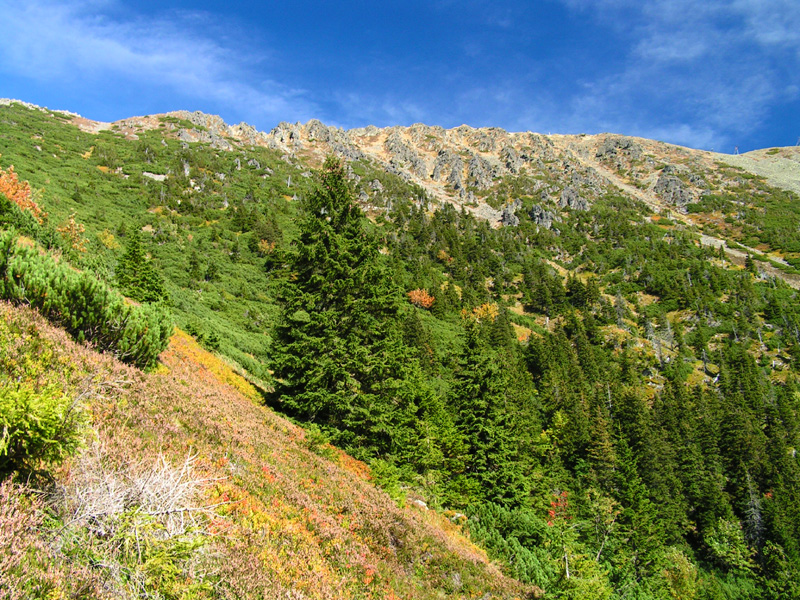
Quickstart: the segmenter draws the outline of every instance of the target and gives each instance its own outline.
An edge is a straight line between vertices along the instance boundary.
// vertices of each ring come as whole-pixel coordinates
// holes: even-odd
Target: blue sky
[[[330,1],[188,2],[97,0],[0,0],[0,12],[4,25],[0,41],[0,97],[11,97],[105,121],[184,108],[218,114],[231,124],[245,121],[267,131],[281,121],[306,121],[312,118],[341,127],[408,125],[417,122],[452,127],[463,124],[552,133],[623,133],[724,152],[796,144],[800,136],[800,0],[548,0],[527,2],[454,0],[386,2],[351,0]]]

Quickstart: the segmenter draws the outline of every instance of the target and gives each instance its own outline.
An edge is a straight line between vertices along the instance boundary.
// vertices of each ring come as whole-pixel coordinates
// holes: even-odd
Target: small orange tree
[[[425,289],[416,289],[407,293],[408,296],[412,304],[420,308],[426,309],[430,309],[433,305],[435,301],[435,297],[431,296]]]
[[[85,231],[84,225],[75,221],[75,215],[73,212],[67,221],[57,228],[62,237],[72,250],[83,253],[87,250],[86,246],[88,241],[83,235]]]
[[[8,200],[17,205],[21,210],[30,212],[41,225],[45,216],[46,216],[33,198],[33,193],[30,184],[26,181],[20,181],[12,165],[5,169],[0,168],[0,193],[8,198]]]

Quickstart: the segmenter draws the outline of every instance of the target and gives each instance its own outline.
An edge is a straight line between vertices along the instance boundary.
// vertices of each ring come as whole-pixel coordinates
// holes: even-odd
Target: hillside
[[[4,382],[28,381],[8,402],[82,400],[99,443],[68,458],[54,477],[68,499],[98,451],[124,473],[152,468],[179,486],[187,459],[198,476],[192,509],[198,521],[150,559],[119,552],[129,566],[97,571],[107,558],[61,556],[62,583],[73,569],[94,586],[102,576],[144,597],[136,581],[155,581],[162,598],[191,592],[212,597],[309,597],[782,598],[798,597],[800,576],[800,426],[800,241],[800,199],[792,189],[793,148],[729,157],[616,134],[556,136],[462,127],[449,130],[423,125],[343,131],[320,123],[280,124],[269,133],[186,110],[101,124],[73,114],[0,102],[0,248],[0,292],[5,304]],[[26,304],[104,354],[70,344]],[[75,446],[68,439],[39,461],[52,470]],[[108,538],[141,548],[136,526],[133,541],[102,534],[92,547],[109,552]],[[58,546],[38,539],[31,552],[54,552]],[[73,530],[80,537],[106,530],[89,524]],[[54,502],[57,520],[76,505]],[[195,543],[204,548],[195,563],[186,556]],[[28,459],[10,471],[34,468]],[[158,520],[147,527],[178,527]]]
[[[163,577],[162,585],[144,585],[142,592],[161,593],[175,585],[170,597],[182,597],[196,586],[194,597],[265,598],[427,598],[484,596],[512,599],[536,592],[504,577],[447,517],[410,504],[401,507],[372,484],[368,467],[259,405],[255,390],[223,362],[178,330],[174,335],[157,371],[147,374],[79,346],[32,311],[0,305],[0,377],[4,384],[36,374],[32,384],[38,391],[53,386],[81,397],[91,417],[84,448],[58,472],[59,493],[67,497],[50,500],[57,510],[75,510],[76,519],[62,513],[62,521],[46,525],[52,534],[62,524],[70,536],[67,547],[40,549],[8,520],[2,520],[3,543],[0,564],[7,568],[14,563],[5,544],[26,543],[13,551],[27,557],[21,574],[45,582],[43,590],[20,591],[28,581],[14,578],[11,568],[0,579],[1,597],[30,597],[92,590],[86,597],[124,597],[135,589],[138,577]],[[168,476],[159,460],[184,471],[174,478],[175,486],[194,486],[194,494],[181,504],[158,507],[167,512],[191,507],[201,515],[192,532],[202,553],[175,561],[178,572],[170,573],[170,565],[157,565],[110,549],[96,522],[118,527],[119,542],[134,540],[135,531],[111,520],[130,518],[143,509],[129,496],[117,515],[100,512],[114,509],[114,489],[100,486],[121,486],[131,474],[152,479]],[[96,560],[109,561],[101,568],[87,568]]]
[[[474,129],[464,125],[450,130],[418,124],[408,127],[366,128],[344,131],[313,120],[304,125],[282,123],[268,133],[260,132],[245,123],[229,127],[218,117],[179,110],[167,116],[183,120],[187,127],[178,128],[176,136],[185,142],[203,142],[228,151],[237,146],[264,147],[280,152],[283,158],[318,167],[329,153],[341,156],[349,161],[366,162],[423,190],[434,201],[462,206],[496,226],[515,224],[518,200],[502,183],[504,179],[532,178],[537,180],[525,191],[543,202],[562,208],[584,208],[602,194],[617,190],[648,205],[656,213],[664,211],[704,231],[703,243],[725,246],[725,239],[747,246],[748,253],[770,250],[769,258],[782,263],[787,244],[770,236],[763,218],[748,213],[746,221],[761,233],[754,236],[729,227],[730,203],[723,208],[701,206],[704,196],[721,196],[759,211],[761,204],[754,199],[755,185],[732,177],[732,170],[739,169],[775,188],[800,194],[800,178],[796,148],[768,149],[741,155],[725,155],[689,149],[651,140],[609,134],[587,135],[545,135],[530,133],[512,133],[496,128]],[[109,125],[76,118],[75,123],[87,132],[114,129],[135,140],[137,133],[159,127],[159,116],[126,119]],[[363,188],[361,199],[367,204],[376,190]],[[791,259],[797,259],[797,249],[790,243]],[[734,248],[733,257],[744,259]],[[698,216],[685,218],[687,212]],[[789,278],[794,286],[798,279]]]

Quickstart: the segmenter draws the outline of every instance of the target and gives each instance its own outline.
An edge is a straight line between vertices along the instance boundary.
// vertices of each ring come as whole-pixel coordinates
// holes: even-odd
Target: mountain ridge
[[[408,126],[337,128],[312,118],[306,124],[282,122],[266,133],[246,123],[228,125],[220,116],[182,110],[104,123],[69,113],[72,123],[90,133],[113,129],[131,139],[137,139],[137,132],[165,128],[184,143],[204,142],[220,150],[258,146],[278,151],[287,162],[319,167],[329,153],[351,162],[364,160],[417,186],[437,205],[453,204],[498,227],[516,224],[519,201],[512,195],[496,191],[505,178],[528,174],[539,181],[524,191],[530,195],[538,194],[542,202],[533,210],[543,226],[550,227],[557,212],[546,208],[548,201],[558,209],[585,210],[594,199],[607,192],[619,193],[646,204],[654,214],[665,212],[689,228],[698,224],[698,220],[686,214],[686,205],[700,200],[721,167],[733,166],[764,179],[772,186],[800,193],[800,148],[792,147],[755,150],[744,155],[726,155],[633,136],[610,133],[590,134],[542,134],[531,132],[510,132],[498,127],[474,128],[465,124],[450,129],[418,123]],[[731,259],[743,265],[748,254],[759,254],[758,248],[730,248],[724,237],[706,231],[698,238],[701,244],[723,248]],[[793,287],[800,288],[800,279],[768,264],[763,267],[767,273],[782,278]],[[360,199],[369,206],[370,193],[362,191]],[[782,257],[772,253],[769,259],[786,265]]]
[[[438,201],[464,205],[477,204],[483,210],[475,210],[476,215],[495,222],[501,222],[502,212],[488,210],[474,193],[487,190],[503,175],[517,175],[522,167],[542,172],[551,171],[545,164],[555,162],[564,168],[571,159],[577,162],[582,175],[591,181],[599,176],[604,184],[617,186],[630,193],[622,176],[609,170],[598,172],[596,159],[614,158],[609,162],[619,170],[626,164],[621,158],[667,163],[671,161],[704,169],[713,169],[716,162],[727,161],[757,175],[765,175],[772,185],[793,191],[800,191],[800,175],[785,177],[775,176],[775,169],[765,169],[764,164],[786,161],[784,171],[800,161],[800,149],[791,148],[755,150],[738,156],[693,149],[650,139],[613,133],[583,134],[543,134],[532,132],[510,132],[498,127],[475,128],[464,124],[450,129],[418,123],[408,126],[337,128],[312,118],[306,124],[281,122],[268,132],[260,131],[245,122],[229,126],[221,117],[196,111],[179,110],[140,117],[131,117],[108,123],[91,120],[72,113],[73,122],[85,131],[95,132],[106,129],[115,129],[135,139],[137,130],[153,129],[163,125],[161,118],[175,118],[193,124],[191,129],[175,124],[176,136],[184,142],[204,142],[221,149],[231,149],[231,142],[283,151],[288,159],[301,157],[318,166],[327,154],[336,154],[348,160],[372,159],[385,168],[422,187]],[[655,182],[651,176],[646,189],[654,200],[648,203],[655,209],[669,207],[670,199],[654,192]]]

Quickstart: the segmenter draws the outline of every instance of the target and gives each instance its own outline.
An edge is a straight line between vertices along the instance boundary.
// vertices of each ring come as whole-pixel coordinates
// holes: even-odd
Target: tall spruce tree
[[[509,382],[496,353],[487,347],[480,333],[478,324],[472,324],[468,330],[466,344],[460,360],[450,399],[452,405],[457,412],[456,426],[463,439],[466,452],[464,459],[465,474],[459,481],[466,497],[470,493],[488,501],[512,505],[519,503],[525,491],[521,465],[516,454],[517,445],[512,441],[512,411],[507,394]]]
[[[368,231],[364,215],[355,203],[342,164],[330,157],[324,165],[319,186],[305,202],[299,238],[287,256],[288,276],[281,290],[282,315],[275,331],[273,364],[276,381],[275,394],[284,407],[301,417],[328,427],[339,442],[351,449],[360,448],[362,454],[367,447],[381,454],[391,453],[411,443],[419,386],[413,374],[418,372],[402,339],[400,328],[400,294],[380,260],[378,239]]]
[[[125,252],[118,262],[116,269],[116,278],[123,292],[129,297],[140,302],[157,302],[168,297],[163,278],[155,268],[152,262],[146,255],[139,232],[135,231],[129,238]]]

